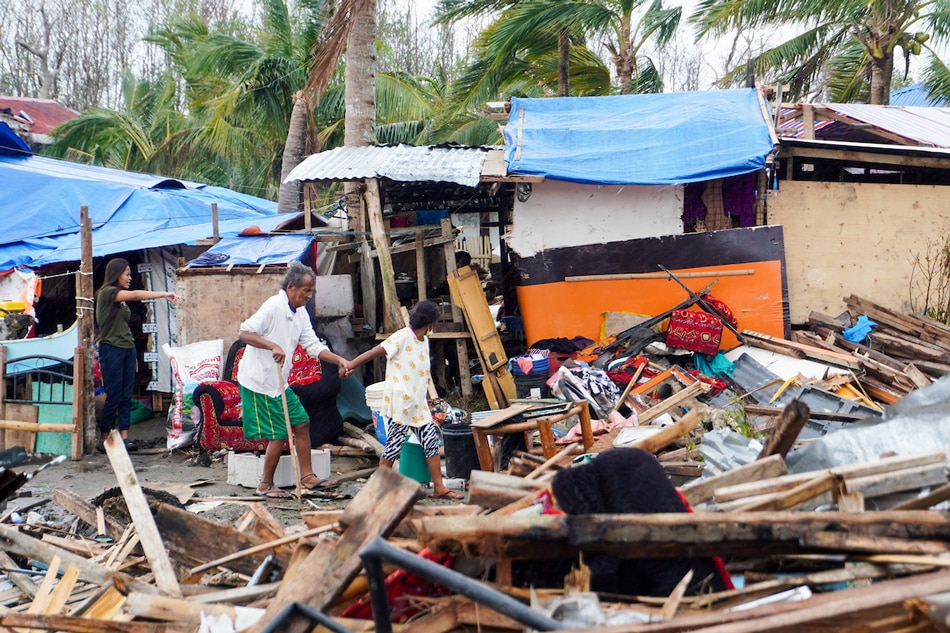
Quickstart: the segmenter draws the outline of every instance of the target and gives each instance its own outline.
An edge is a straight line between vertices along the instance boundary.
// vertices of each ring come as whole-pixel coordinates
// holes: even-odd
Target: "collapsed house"
[[[46,573],[51,599],[27,614],[3,615],[3,626],[77,628],[79,619],[126,620],[138,630],[195,630],[214,614],[228,630],[366,630],[389,631],[397,621],[404,631],[561,629],[647,631],[947,630],[948,572],[947,474],[950,328],[876,297],[892,285],[881,276],[867,293],[843,293],[794,320],[791,305],[813,292],[806,264],[792,263],[788,227],[773,224],[774,199],[815,195],[796,174],[833,173],[836,160],[839,178],[880,178],[880,156],[902,154],[892,147],[856,156],[871,165],[857,173],[851,149],[839,156],[792,141],[769,162],[766,135],[749,171],[682,184],[608,185],[563,182],[531,173],[497,187],[512,197],[498,216],[512,250],[521,313],[529,340],[585,334],[592,341],[608,330],[604,311],[617,314],[610,338],[570,358],[603,368],[620,359],[626,387],[594,393],[587,382],[568,389],[570,362],[551,373],[569,403],[496,396],[494,410],[469,424],[478,468],[471,471],[465,506],[418,506],[419,483],[384,469],[373,474],[344,508],[300,513],[305,524],[288,533],[258,504],[231,526],[215,524],[168,506],[143,507],[128,457],[116,442],[106,444],[133,521],[98,520],[96,506],[59,491],[57,501],[114,536],[91,560],[0,525],[0,539],[14,556],[51,563],[54,555],[81,572],[82,580],[105,590],[62,616],[79,572]],[[486,376],[501,381],[508,366],[489,333],[475,328],[488,305],[467,270],[454,271],[443,247],[458,238],[442,223],[414,226],[404,252],[418,274],[415,298],[433,277],[425,262],[427,248],[444,262],[465,339],[475,343]],[[600,222],[593,242],[572,250],[542,211],[598,194],[614,199],[631,194],[637,213],[655,203],[656,224],[621,226],[617,209],[594,219],[606,205],[587,206],[570,230]],[[670,343],[670,308],[677,307],[723,320],[722,330],[692,349],[688,335]],[[751,173],[762,187],[736,223],[713,203],[726,198],[727,180]],[[349,258],[385,258],[391,228],[365,226],[373,234]],[[503,438],[527,435],[526,448],[502,455]],[[373,223],[399,211],[385,192]],[[757,135],[769,120],[745,101]],[[521,157],[527,157],[530,104],[526,104]],[[517,162],[518,132],[512,133],[510,167]],[[493,184],[467,185],[490,197]],[[408,198],[411,186],[384,183]],[[900,184],[887,191],[895,200],[906,191]],[[811,247],[808,236],[796,238],[795,247]],[[509,126],[518,130],[516,100]],[[362,295],[378,295],[366,279]],[[377,293],[398,299],[397,287]],[[530,376],[535,359],[518,368]],[[550,292],[532,294],[535,283]],[[707,371],[692,372],[705,359]],[[401,568],[387,576],[384,565]]]

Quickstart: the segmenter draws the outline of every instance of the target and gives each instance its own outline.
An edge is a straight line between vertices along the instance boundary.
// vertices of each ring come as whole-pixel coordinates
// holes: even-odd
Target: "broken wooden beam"
[[[702,480],[691,482],[681,487],[680,491],[691,505],[699,504],[713,499],[717,489],[733,485],[740,482],[757,481],[778,477],[787,473],[787,469],[784,459],[779,455],[773,455]]]
[[[158,528],[169,553],[182,564],[194,566],[232,555],[237,551],[247,550],[266,543],[263,539],[240,531],[233,527],[216,522],[166,504],[159,504],[154,512],[154,521]],[[228,567],[234,571],[251,576],[269,554],[273,553],[282,567],[287,565],[290,555],[287,548],[279,548],[275,551],[260,551],[229,562]]]
[[[763,543],[768,543],[770,553],[787,553],[808,551],[802,541],[808,533],[836,530],[849,534],[905,539],[950,540],[950,519],[945,514],[925,511],[835,512],[785,512],[688,513],[572,516],[504,517],[493,515],[470,517],[436,517],[425,519],[420,524],[420,543],[437,549],[465,547],[471,552],[484,552],[520,559],[560,558],[579,551],[605,553],[621,558],[636,558],[723,555],[760,555]]]
[[[172,565],[136,475],[135,471],[118,430],[114,429],[111,433],[102,439],[107,455],[115,473],[118,484],[135,527],[142,547],[148,560],[157,585],[163,592],[175,596],[181,596],[181,590]]]
[[[801,401],[796,399],[787,405],[780,416],[776,428],[768,437],[763,448],[756,459],[761,459],[773,455],[778,455],[786,457],[809,418],[810,410],[808,406]]]

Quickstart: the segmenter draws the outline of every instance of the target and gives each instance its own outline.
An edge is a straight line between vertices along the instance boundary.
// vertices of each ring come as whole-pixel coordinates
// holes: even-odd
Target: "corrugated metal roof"
[[[828,108],[853,119],[866,123],[925,145],[945,148],[950,147],[950,108],[885,106],[862,104],[816,104],[816,106]]]
[[[309,156],[288,175],[286,181],[351,181],[369,178],[388,178],[392,180],[408,182],[423,181],[456,183],[473,188],[479,184],[482,170],[489,148],[479,147],[419,146],[399,145],[392,146],[342,147]]]
[[[0,109],[9,108],[13,117],[20,121],[28,124],[31,132],[37,134],[49,134],[54,128],[63,123],[79,116],[77,112],[52,100],[9,96],[0,96]],[[19,116],[20,111],[24,113],[30,118],[23,118]]]
[[[892,91],[890,95],[890,106],[917,106],[928,107],[932,106],[943,107],[947,105],[947,99],[935,99],[931,97],[923,83],[917,83],[906,87]]]

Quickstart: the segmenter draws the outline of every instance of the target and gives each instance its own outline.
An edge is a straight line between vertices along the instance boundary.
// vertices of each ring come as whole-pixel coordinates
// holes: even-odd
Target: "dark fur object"
[[[654,455],[640,449],[622,448],[603,452],[589,464],[562,470],[553,480],[552,489],[559,506],[567,513],[575,515],[609,513],[629,514],[687,512],[686,507]],[[668,596],[691,568],[695,573],[686,593],[693,595],[702,592],[726,590],[726,586],[711,558],[618,559],[603,554],[584,558],[592,573],[592,590],[627,595]]]

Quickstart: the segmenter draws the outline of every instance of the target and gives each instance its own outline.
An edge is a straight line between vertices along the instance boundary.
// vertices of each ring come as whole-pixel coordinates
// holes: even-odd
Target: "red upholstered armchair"
[[[267,440],[248,440],[243,434],[240,391],[237,382],[237,370],[246,345],[240,341],[235,341],[229,350],[221,380],[201,383],[194,391],[193,399],[200,415],[199,443],[202,449],[209,450],[225,449],[240,452],[263,452],[266,448]],[[337,367],[328,364],[324,373],[320,361],[312,357],[298,345],[292,359],[292,366],[288,383],[298,396],[311,418],[310,435],[315,447],[335,438],[342,429],[342,420],[336,405],[336,397],[340,387]]]

